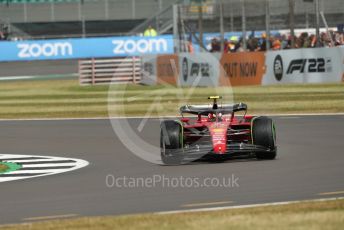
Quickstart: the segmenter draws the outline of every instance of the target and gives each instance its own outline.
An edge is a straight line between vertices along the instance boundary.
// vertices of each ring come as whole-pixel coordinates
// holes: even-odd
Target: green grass
[[[58,220],[26,224],[0,227],[0,229],[7,230],[22,230],[26,229],[39,230],[51,230],[55,229],[76,230],[88,229],[97,230],[117,229],[140,230],[158,230],[162,229],[167,230],[181,229],[200,230],[225,230],[229,229],[244,230],[256,229],[258,230],[273,229],[284,230],[288,229],[305,230],[311,229],[313,230],[342,229],[344,225],[344,200],[334,200],[336,201],[309,202],[305,202],[293,204],[273,206],[239,209],[226,210],[209,212],[199,212],[176,214],[168,214],[164,215],[152,214],[132,215],[112,217],[88,217],[73,219]]]
[[[0,162],[0,174],[15,171],[21,168],[22,166],[16,163],[10,162]]]
[[[333,84],[319,85],[313,84],[305,85],[263,86],[234,87],[233,92],[228,88],[180,88],[160,86],[122,85],[114,85],[80,86],[77,80],[52,80],[48,81],[28,81],[0,82],[0,118],[52,118],[95,117],[122,116],[163,115],[177,115],[178,107],[186,103],[205,103],[208,95],[217,94],[225,95],[227,102],[243,102],[248,104],[250,113],[259,114],[270,113],[331,113],[344,112],[344,84]]]
[[[9,168],[7,165],[0,163],[0,174],[6,172]]]

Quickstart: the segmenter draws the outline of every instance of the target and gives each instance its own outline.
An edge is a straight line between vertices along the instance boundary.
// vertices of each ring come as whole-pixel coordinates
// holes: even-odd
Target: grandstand
[[[123,35],[127,33],[133,28],[148,18],[176,2],[176,0],[94,0],[0,0],[0,22],[11,25],[11,29],[16,28],[17,36],[27,36],[35,38],[75,37],[81,37],[84,32],[89,36]]]

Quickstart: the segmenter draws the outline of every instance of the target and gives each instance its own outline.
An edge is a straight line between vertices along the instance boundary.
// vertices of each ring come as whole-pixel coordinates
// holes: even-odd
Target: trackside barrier
[[[132,57],[128,58],[104,59],[97,59],[79,60],[79,81],[81,85],[88,85],[103,84],[107,84],[134,83],[135,84],[140,82],[141,78],[141,59],[137,57]]]
[[[157,55],[143,56],[142,62],[144,71],[142,78],[142,83],[150,85],[155,84],[169,84],[181,86],[199,86],[203,87],[212,86],[222,86],[255,85],[259,85],[262,81],[262,77],[265,72],[265,57],[263,52],[258,52],[254,53],[238,53],[230,54],[230,53],[221,55],[220,53],[197,53],[193,54],[187,53],[181,53],[178,55]]]
[[[231,53],[222,54],[218,53],[200,53],[194,54],[186,53],[182,53],[171,55],[157,55],[143,56],[142,61],[144,72],[141,83],[150,85],[159,84],[169,84],[181,86],[226,86],[261,85],[289,84],[298,83],[327,83],[344,82],[344,47],[334,47],[332,48],[313,48],[285,50],[264,52],[253,52]]]
[[[0,62],[19,61],[52,60],[78,59],[95,58],[107,58],[131,56],[140,56],[143,54],[169,54],[173,53],[174,44],[172,35],[160,35],[162,36],[150,37],[128,36],[93,38],[81,38],[59,39],[35,40],[11,41],[0,41]]]
[[[315,48],[297,49],[266,52],[265,62],[267,67],[266,73],[262,79],[262,85],[282,84],[301,83],[332,83],[341,82],[343,77],[344,47],[335,47],[331,48]]]

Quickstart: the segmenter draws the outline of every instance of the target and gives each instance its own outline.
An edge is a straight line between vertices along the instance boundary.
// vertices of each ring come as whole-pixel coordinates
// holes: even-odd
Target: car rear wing
[[[187,105],[180,107],[180,113],[182,114],[187,113],[197,115],[203,115],[207,116],[210,113],[217,113],[228,114],[232,114],[236,112],[243,111],[247,111],[247,105],[243,103],[238,103],[236,104],[229,104],[219,105],[217,109],[213,109],[211,105]]]

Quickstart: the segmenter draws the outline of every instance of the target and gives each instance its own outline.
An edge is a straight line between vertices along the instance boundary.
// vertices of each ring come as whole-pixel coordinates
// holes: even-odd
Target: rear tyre
[[[170,120],[166,120],[168,121],[163,121],[161,124],[160,141],[161,159],[164,164],[169,165],[176,165],[181,164],[183,159],[181,155],[182,151],[182,145],[183,137],[182,130],[183,128],[181,124],[176,121]]]
[[[269,151],[259,152],[256,153],[256,155],[257,159],[270,160],[275,159],[277,153],[276,140],[275,127],[273,122],[270,118],[266,117],[255,117],[252,123],[252,141],[254,145],[259,145],[265,147],[269,149]]]

